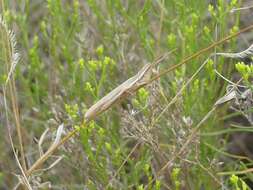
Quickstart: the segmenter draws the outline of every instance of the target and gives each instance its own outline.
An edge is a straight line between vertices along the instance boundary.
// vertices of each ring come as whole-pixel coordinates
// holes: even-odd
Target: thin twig
[[[175,65],[174,65],[166,70],[163,71],[154,77],[150,80],[150,83],[156,80],[162,76],[168,73],[185,64],[189,61],[193,59],[198,57],[204,53],[205,53],[219,45],[220,45],[229,40],[243,33],[252,29],[253,29],[253,24],[246,27],[244,28],[239,31],[228,36],[220,40],[215,42],[207,47],[189,56],[184,59],[179,63]]]
[[[219,175],[233,175],[231,174],[238,175],[242,175],[246,174],[251,173],[253,172],[253,168],[249,168],[244,170],[238,171],[234,171],[222,172],[216,173]]]
[[[232,13],[234,13],[236,11],[246,10],[249,9],[253,8],[253,5],[244,7],[234,8],[229,11]]]

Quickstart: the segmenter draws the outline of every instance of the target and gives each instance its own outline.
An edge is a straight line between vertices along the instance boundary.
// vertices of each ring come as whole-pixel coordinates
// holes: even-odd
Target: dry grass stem
[[[245,50],[241,52],[235,53],[216,53],[216,55],[222,56],[230,58],[244,59],[245,58],[252,56],[253,52],[253,43],[250,47]]]
[[[22,174],[22,177],[20,177],[20,183],[24,184],[29,190],[32,190],[31,185],[30,187],[29,181],[22,166],[22,165],[19,160],[15,149],[14,146],[13,140],[11,134],[10,124],[9,120],[8,111],[7,111],[8,109],[6,95],[6,90],[3,86],[4,102],[4,103],[6,119],[7,130],[11,146],[12,151],[15,157],[15,159],[20,170]]]
[[[7,77],[5,84],[3,87],[3,91],[9,90],[11,101],[13,111],[15,120],[18,138],[20,148],[21,160],[21,164],[23,169],[26,170],[26,166],[24,149],[23,144],[22,133],[20,121],[19,108],[18,104],[17,95],[14,77],[13,76],[14,71],[19,61],[19,54],[16,49],[16,40],[14,32],[8,29],[6,22],[5,22],[3,17],[0,15],[1,36],[5,39],[4,47],[5,49],[5,53],[6,69],[8,74]]]

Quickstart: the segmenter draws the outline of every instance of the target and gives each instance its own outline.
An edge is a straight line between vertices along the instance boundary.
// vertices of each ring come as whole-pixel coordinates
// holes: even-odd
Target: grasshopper
[[[85,115],[86,122],[87,122],[93,119],[101,113],[105,111],[109,108],[114,104],[133,94],[135,92],[140,88],[148,84],[152,74],[152,69],[158,64],[164,60],[171,52],[159,57],[155,62],[148,64],[147,64],[140,69],[138,73],[121,84],[106,95],[88,109]]]

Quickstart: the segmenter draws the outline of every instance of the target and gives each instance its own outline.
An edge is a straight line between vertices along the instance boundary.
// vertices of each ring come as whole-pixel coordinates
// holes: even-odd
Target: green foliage
[[[180,172],[180,168],[173,168],[171,176],[172,180],[173,181],[175,190],[179,190],[181,185],[181,183],[179,177]]]
[[[217,183],[210,174],[220,179],[216,174],[220,167],[211,165],[211,161],[219,159],[219,152],[206,145],[218,146],[217,138],[196,135],[196,147],[194,142],[182,157],[184,162],[189,161],[189,166],[176,160],[179,168],[173,168],[169,175],[159,172],[166,162],[171,159],[187,139],[190,132],[212,107],[217,97],[225,93],[225,88],[214,72],[214,60],[209,59],[205,67],[194,79],[177,99],[176,103],[157,119],[159,115],[172,99],[187,82],[192,75],[206,59],[206,55],[194,60],[163,77],[153,86],[139,89],[135,94],[131,94],[133,98],[117,105],[88,124],[83,124],[83,116],[88,108],[123,81],[134,75],[147,62],[151,62],[162,53],[177,48],[175,53],[171,54],[169,58],[156,68],[158,72],[170,67],[186,57],[229,34],[237,32],[239,23],[240,13],[231,14],[230,9],[240,6],[240,2],[236,0],[226,1],[219,0],[217,6],[212,5],[203,0],[178,0],[138,1],[104,0],[72,1],[50,0],[29,1],[17,3],[12,7],[14,0],[5,0],[6,8],[3,15],[7,23],[15,27],[19,46],[19,51],[22,55],[22,63],[17,66],[15,73],[22,118],[22,124],[27,135],[40,136],[46,128],[54,129],[55,125],[65,123],[68,127],[66,131],[73,128],[78,130],[80,135],[74,137],[75,145],[70,144],[62,153],[66,154],[68,163],[64,162],[57,163],[67,166],[54,169],[62,175],[71,176],[53,179],[52,184],[61,185],[74,189],[70,184],[79,184],[84,186],[88,189],[162,189],[172,182],[172,189],[177,190],[184,188],[199,189],[200,184],[204,184],[207,190],[212,190]],[[218,131],[221,124],[219,113],[205,122],[204,126],[200,133]],[[253,67],[238,62],[235,66],[246,82],[252,76]],[[4,57],[1,52],[0,63],[0,84],[4,84],[8,73],[4,66]],[[225,66],[225,61],[217,58],[217,71],[230,76],[233,65],[229,70]],[[240,179],[235,182],[234,176],[230,183],[236,190],[240,189],[245,190],[244,182]],[[232,39],[226,51],[234,50],[237,41]],[[52,173],[43,173],[43,180],[51,180]],[[143,143],[133,152],[131,151],[139,139]],[[192,122],[183,121],[188,115]],[[152,142],[145,140],[145,135],[151,138]],[[33,154],[31,160],[36,160],[37,156]],[[130,114],[137,109],[139,114]],[[225,50],[221,45],[217,50]],[[157,146],[164,152],[159,153]],[[234,60],[226,60],[230,64]],[[145,131],[139,126],[143,124]],[[143,138],[136,135],[137,131]],[[211,18],[206,18],[209,12]],[[135,131],[130,129],[135,126]],[[216,34],[216,26],[219,30]],[[125,134],[124,130],[130,132]],[[0,186],[2,181],[0,175]],[[209,173],[204,168],[208,168]]]
[[[250,189],[242,179],[235,175],[232,175],[230,178],[230,183],[231,183],[233,188],[236,190],[248,190]]]
[[[253,75],[253,66],[251,65],[247,65],[242,62],[240,62],[235,65],[236,69],[242,76],[246,83],[247,82],[249,84],[250,84],[249,81],[249,77],[252,77]]]
[[[4,180],[3,175],[4,175],[1,171],[0,174],[0,186],[3,185]]]
[[[145,88],[140,88],[142,89],[139,89],[137,93],[136,98],[133,99],[133,105],[137,108],[141,110],[144,110],[146,108],[148,99],[149,93]]]

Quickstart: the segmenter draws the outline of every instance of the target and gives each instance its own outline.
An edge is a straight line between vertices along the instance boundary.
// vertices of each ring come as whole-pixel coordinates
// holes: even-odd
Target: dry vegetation
[[[224,189],[247,190],[252,184],[252,129],[253,117],[251,110],[253,104],[252,86],[253,66],[251,66],[253,50],[251,35],[253,27],[248,16],[253,5],[244,0],[218,1],[190,0],[65,0],[0,0],[1,15],[0,20],[0,139],[0,189],[144,189],[203,190]]]

